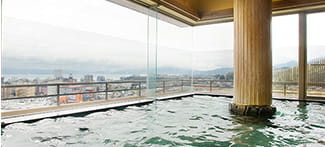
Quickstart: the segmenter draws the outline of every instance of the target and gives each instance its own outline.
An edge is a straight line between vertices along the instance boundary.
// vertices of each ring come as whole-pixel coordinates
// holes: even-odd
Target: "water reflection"
[[[308,112],[307,108],[308,104],[305,103],[307,102],[299,102],[298,107],[297,105],[297,110],[299,114],[297,116],[295,119],[304,121],[308,119],[309,118],[308,116]]]
[[[229,130],[237,133],[231,137],[231,141],[235,144],[240,145],[250,146],[248,145],[267,146],[271,146],[272,139],[273,141],[275,136],[271,133],[267,132],[266,133],[264,129],[267,127],[277,128],[269,119],[263,118],[259,118],[247,116],[232,116],[232,121],[236,124],[234,128]]]

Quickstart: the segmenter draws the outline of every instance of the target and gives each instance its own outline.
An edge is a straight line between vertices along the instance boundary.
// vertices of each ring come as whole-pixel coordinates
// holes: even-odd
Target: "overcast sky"
[[[92,62],[92,55],[97,55],[93,61],[102,62],[121,63],[125,66],[128,62],[132,62],[138,59],[125,59],[121,60],[121,56],[131,56],[137,53],[144,53],[138,56],[141,62],[133,64],[145,64],[145,57],[147,34],[147,16],[104,0],[3,0],[4,31],[8,36],[4,35],[4,40],[14,38],[24,37],[26,44],[15,42],[4,42],[3,55],[11,58],[14,56],[23,56],[26,58],[43,58],[56,60],[71,58],[71,54],[64,54],[61,52],[69,52],[76,53],[75,58],[80,60],[85,59],[79,62]],[[228,23],[194,27],[181,28],[165,22],[159,21],[158,26],[158,43],[160,47],[158,51],[158,64],[161,66],[170,66],[174,65],[187,68],[193,67],[201,70],[205,70],[232,66],[233,33],[233,23]],[[273,18],[273,26],[272,31],[274,62],[277,64],[297,59],[298,34],[298,20],[296,15],[277,17]],[[123,53],[119,50],[113,50],[110,45],[104,46],[105,41],[99,42],[103,47],[97,46],[91,49],[91,54],[89,48],[80,49],[83,45],[78,39],[74,39],[74,42],[69,41],[70,48],[58,47],[44,52],[44,48],[49,46],[36,45],[42,43],[38,41],[52,42],[47,44],[50,45],[63,38],[57,37],[65,34],[64,28],[68,30],[73,30],[75,32],[66,31],[67,35],[77,34],[75,31],[80,31],[113,37],[124,39],[131,41],[130,45],[137,44],[139,46],[132,48],[124,49]],[[309,24],[309,36],[308,45],[313,46],[325,46],[324,36],[325,32],[325,13],[315,15],[308,16]],[[42,35],[37,36],[41,30],[44,34],[44,29],[51,28],[52,32],[54,27],[60,28],[61,34],[53,35],[49,34],[45,40]],[[325,51],[319,52],[320,48],[316,48],[309,56],[324,56]],[[217,57],[225,54],[219,54],[224,50],[231,50],[226,52],[226,59]],[[90,46],[95,40],[89,40],[86,46]],[[14,33],[14,30],[20,30],[25,32]],[[177,49],[173,55],[171,55],[172,49]],[[16,25],[5,25],[7,24],[16,22]],[[44,26],[38,29],[36,26]],[[83,42],[88,41],[85,37]],[[188,53],[193,51],[192,56]],[[30,33],[30,38],[26,34]],[[35,45],[31,45],[33,40]],[[120,56],[116,51],[120,51]],[[35,24],[30,26],[27,24]],[[144,46],[138,44],[143,43]]]

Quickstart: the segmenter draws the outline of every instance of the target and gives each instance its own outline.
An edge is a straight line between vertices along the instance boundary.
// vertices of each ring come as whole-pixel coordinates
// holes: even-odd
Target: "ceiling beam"
[[[112,1],[120,4],[129,8],[134,9],[127,5],[123,5],[124,1],[128,1],[136,3],[145,7],[150,8],[155,7],[159,13],[191,26],[203,25],[207,24],[227,22],[233,21],[233,8],[225,7],[225,9],[220,9],[220,7],[216,10],[208,9],[202,10],[206,7],[201,7],[200,3],[207,2],[203,0],[107,0]],[[273,0],[272,5],[273,16],[277,15],[281,15],[297,13],[302,12],[314,12],[325,11],[325,0]],[[212,4],[216,4],[216,3],[210,3]],[[205,3],[206,4],[211,4],[209,3]]]
[[[280,14],[296,13],[304,11],[313,10],[317,8],[315,7],[320,7],[316,9],[324,9],[325,7],[325,1],[323,0],[286,0],[282,1],[274,1],[272,4],[272,8],[273,14],[281,15]],[[210,20],[224,18],[229,17],[233,17],[233,8],[228,9],[220,10],[209,12],[202,12],[201,15],[201,21],[205,21]]]
[[[272,7],[273,15],[283,15],[296,13],[303,12],[314,12],[325,11],[325,1],[323,0],[286,0],[282,1],[275,1],[272,3]],[[201,19],[199,20],[202,22],[197,24],[199,25],[217,22],[218,19],[222,19],[229,18],[228,21],[232,21],[233,19],[233,8],[229,8],[229,9],[220,10],[209,12],[203,12],[199,15],[201,15]]]

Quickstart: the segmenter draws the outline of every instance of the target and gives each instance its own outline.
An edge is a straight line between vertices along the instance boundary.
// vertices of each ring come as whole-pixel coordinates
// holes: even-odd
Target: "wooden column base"
[[[272,117],[276,111],[276,109],[275,107],[267,106],[260,106],[242,105],[237,105],[233,103],[230,103],[229,105],[229,109],[232,114],[248,116],[266,117]]]

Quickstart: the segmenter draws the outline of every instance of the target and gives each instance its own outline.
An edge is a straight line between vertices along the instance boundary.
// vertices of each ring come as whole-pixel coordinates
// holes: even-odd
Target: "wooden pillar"
[[[304,100],[306,97],[306,90],[307,86],[306,82],[307,74],[307,37],[307,29],[306,18],[306,14],[304,13],[300,13],[299,16],[299,85],[298,83],[299,89],[299,93],[298,97],[300,100]]]
[[[272,6],[272,0],[234,0],[234,17],[235,35],[234,68],[234,103],[229,105],[232,112],[243,115],[273,115],[275,108],[269,107],[272,103],[272,62],[271,39],[271,28]]]

